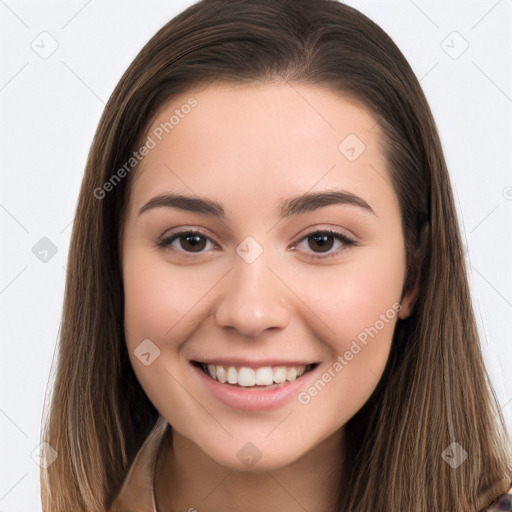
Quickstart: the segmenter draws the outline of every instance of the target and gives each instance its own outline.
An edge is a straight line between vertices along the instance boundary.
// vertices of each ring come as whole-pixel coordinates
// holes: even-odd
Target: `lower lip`
[[[194,365],[193,368],[208,390],[218,399],[226,405],[233,408],[249,411],[267,411],[277,409],[290,401],[299,394],[300,391],[309,380],[312,374],[317,370],[318,366],[291,382],[287,381],[275,388],[250,388],[240,387],[222,383],[206,375],[200,367]]]

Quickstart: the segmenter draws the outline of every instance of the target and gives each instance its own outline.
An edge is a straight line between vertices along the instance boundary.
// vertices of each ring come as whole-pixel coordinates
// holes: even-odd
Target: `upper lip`
[[[219,365],[226,367],[230,366],[237,367],[242,367],[257,368],[271,366],[291,366],[295,367],[306,366],[317,363],[310,361],[296,361],[288,360],[266,359],[257,361],[240,358],[214,358],[210,359],[191,359],[192,362],[208,365],[208,364]]]

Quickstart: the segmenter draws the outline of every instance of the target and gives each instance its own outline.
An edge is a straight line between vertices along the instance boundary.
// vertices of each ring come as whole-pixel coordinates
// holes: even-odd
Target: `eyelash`
[[[345,247],[325,254],[319,253],[308,254],[307,258],[314,260],[324,260],[338,256],[339,253],[347,248],[360,245],[355,240],[340,232],[328,229],[324,229],[310,232],[293,244],[293,251],[297,244],[315,235],[328,235],[333,237],[344,245]],[[185,235],[199,235],[204,237],[216,245],[207,234],[199,230],[185,230],[181,231],[175,232],[159,240],[156,244],[156,246],[162,249],[167,249],[176,240]],[[201,254],[203,251],[196,253],[179,250],[171,248],[179,253],[190,254]]]

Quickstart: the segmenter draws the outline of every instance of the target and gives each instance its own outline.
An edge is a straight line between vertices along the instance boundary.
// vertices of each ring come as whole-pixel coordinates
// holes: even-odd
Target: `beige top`
[[[139,450],[126,476],[122,486],[117,496],[111,506],[108,512],[158,512],[156,505],[154,491],[154,478],[157,456],[160,451],[161,444],[169,425],[167,421],[160,415],[158,420]]]
[[[157,459],[165,434],[170,427],[168,422],[160,415],[158,420],[139,450],[127,474],[119,492],[108,512],[158,512],[154,491],[154,478]],[[512,512],[512,486],[507,493],[499,495],[482,512]]]

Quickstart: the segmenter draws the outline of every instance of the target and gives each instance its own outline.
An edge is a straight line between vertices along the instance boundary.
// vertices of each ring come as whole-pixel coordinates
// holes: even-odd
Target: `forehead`
[[[347,185],[354,191],[364,192],[373,182],[378,187],[391,186],[387,173],[376,119],[362,104],[339,93],[323,87],[282,81],[269,83],[216,83],[194,89],[175,97],[162,106],[146,132],[144,140],[151,141],[152,148],[135,169],[133,179],[133,198],[136,205],[149,196],[170,189],[220,197],[236,193],[255,198],[271,198],[273,191],[277,193],[284,188],[291,192],[303,192],[316,186]]]

